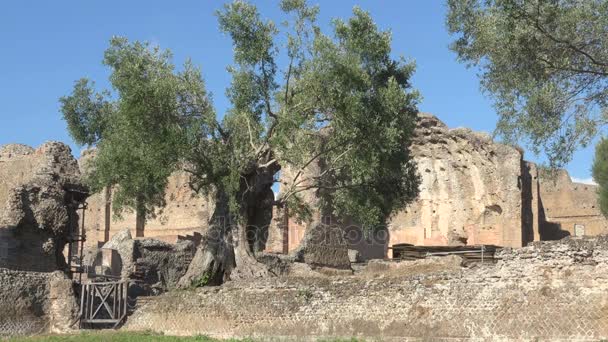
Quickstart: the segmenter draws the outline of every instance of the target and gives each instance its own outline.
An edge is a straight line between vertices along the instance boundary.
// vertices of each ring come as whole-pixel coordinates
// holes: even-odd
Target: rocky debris
[[[194,242],[188,241],[180,241],[175,244],[171,244],[153,239],[136,240],[136,269],[137,275],[144,284],[150,284],[153,291],[160,292],[176,288],[179,281],[185,274],[194,256],[195,250]],[[142,290],[146,291],[145,286]]]
[[[293,253],[293,257],[295,261],[302,262],[315,266],[342,269],[349,269],[351,268],[348,250],[348,245],[344,237],[344,232],[342,228],[336,225],[328,225],[319,223],[310,227],[306,232],[299,247]]]
[[[124,279],[129,279],[134,274],[135,270],[136,252],[135,240],[133,239],[129,229],[123,229],[123,230],[114,235],[111,239],[102,246],[103,249],[107,249],[116,250],[120,256],[121,260],[121,277]],[[98,250],[97,254],[99,254]]]
[[[353,263],[361,262],[362,261],[361,258],[359,251],[352,249],[348,249],[348,254],[350,262]]]
[[[76,229],[78,220],[76,205],[85,199],[87,190],[80,180],[80,175],[77,163],[67,145],[56,142],[47,142],[35,150],[21,145],[8,145],[0,149],[0,176],[5,177],[0,187],[0,267],[38,271],[51,271],[65,267],[65,260],[62,253],[72,229]],[[74,226],[69,227],[70,217],[73,218]]]
[[[131,289],[133,295],[156,294],[177,287],[178,282],[185,274],[194,256],[195,248],[193,241],[179,241],[173,244],[150,238],[140,239],[133,239],[128,228],[111,237],[113,238],[101,248],[107,250],[115,250],[120,257],[121,273],[121,278],[133,280],[134,284]],[[94,268],[100,264],[100,259],[101,249],[95,253],[95,258],[88,257],[87,263]]]

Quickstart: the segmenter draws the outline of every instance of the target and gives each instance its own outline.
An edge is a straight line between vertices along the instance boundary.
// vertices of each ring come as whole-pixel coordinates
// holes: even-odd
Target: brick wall
[[[362,271],[352,276],[325,276],[309,273],[302,275],[243,282],[232,282],[221,286],[165,294],[148,303],[130,317],[124,330],[153,330],[170,334],[202,334],[220,337],[248,337],[311,340],[327,337],[359,337],[386,341],[479,339],[484,340],[556,340],[563,339],[600,340],[608,337],[608,242],[605,238],[597,240],[579,240],[539,243],[519,249],[507,249],[500,254],[502,260],[493,266],[465,268],[453,264],[448,258],[444,267],[424,261],[403,262],[402,266],[391,272],[366,273]]]

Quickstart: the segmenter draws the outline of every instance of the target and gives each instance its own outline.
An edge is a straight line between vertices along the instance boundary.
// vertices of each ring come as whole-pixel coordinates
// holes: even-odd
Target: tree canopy
[[[112,205],[118,215],[125,208],[133,209],[141,216],[153,213],[155,207],[164,205],[164,191],[168,176],[183,163],[184,151],[197,141],[207,119],[213,114],[199,70],[187,61],[181,72],[175,73],[170,51],[163,51],[146,43],[130,43],[124,38],[113,38],[104,56],[103,63],[110,68],[112,91],[95,92],[93,82],[83,79],[76,81],[72,95],[60,98],[62,112],[70,133],[76,142],[82,145],[96,146],[97,152],[87,180],[93,191],[98,191],[107,186],[119,185],[114,190]]]
[[[199,70],[189,63],[178,73],[170,62],[170,53],[143,43],[129,43],[125,38],[114,38],[103,61],[110,68],[113,100],[106,99],[109,93],[95,93],[89,81],[77,81],[73,94],[62,99],[62,109],[72,135],[78,143],[96,144],[99,154],[95,162],[94,184],[119,184],[119,205],[135,206],[139,197],[151,206],[158,205],[168,176],[172,171],[182,168],[191,174],[191,185],[196,191],[216,193],[218,201],[226,201],[228,210],[236,219],[228,243],[237,247],[245,246],[245,254],[235,253],[237,267],[243,256],[260,248],[249,240],[267,223],[273,206],[307,207],[301,193],[311,190],[318,192],[321,209],[338,217],[347,216],[368,227],[384,224],[390,214],[415,198],[418,192],[419,179],[408,149],[416,122],[418,95],[409,82],[415,66],[404,59],[391,59],[391,33],[379,30],[368,13],[356,7],[348,21],[334,20],[332,34],[324,34],[315,23],[319,8],[308,6],[304,0],[283,0],[279,5],[286,18],[285,23],[278,26],[262,17],[255,6],[244,1],[236,1],[225,5],[217,14],[221,30],[233,40],[234,63],[227,68],[233,79],[226,93],[232,105],[223,116],[216,116],[212,109]],[[293,170],[295,176],[282,184],[281,197],[274,198],[272,187],[279,180],[281,169]],[[319,174],[309,175],[304,171],[314,163],[323,167]]]
[[[607,123],[608,29],[608,2],[600,0],[448,0],[447,27],[456,38],[451,47],[458,55],[459,60],[471,66],[479,67],[482,88],[493,98],[499,117],[496,132],[510,143],[524,138],[535,153],[546,152],[552,167],[560,166],[569,162],[575,150],[588,144]]]

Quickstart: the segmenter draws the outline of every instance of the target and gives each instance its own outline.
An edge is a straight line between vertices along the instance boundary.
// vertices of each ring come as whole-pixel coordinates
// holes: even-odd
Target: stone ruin
[[[521,249],[508,249],[499,257],[510,262],[513,267],[499,269],[498,273],[479,273],[483,280],[480,286],[490,286],[497,277],[507,277],[512,285],[528,271],[535,277],[533,290],[551,294],[564,292],[572,298],[575,288],[550,288],[545,291],[538,272],[526,266],[526,271],[517,271],[515,266],[531,258],[542,267],[554,267],[546,258],[582,260],[585,266],[605,265],[602,249],[605,244],[601,238],[594,243],[568,239],[556,244],[543,244],[538,241],[606,234],[608,222],[600,213],[596,195],[596,186],[572,182],[567,172],[562,170],[551,176],[523,158],[519,149],[493,142],[488,135],[464,129],[449,129],[434,116],[421,114],[411,149],[417,163],[422,182],[418,200],[394,214],[387,228],[378,230],[378,235],[366,236],[355,223],[340,221],[325,224],[319,213],[309,222],[299,222],[285,211],[277,210],[269,227],[265,258],[277,264],[273,266],[278,275],[296,277],[352,275],[351,262],[391,257],[390,245],[404,243],[423,245],[465,245],[488,244],[510,247],[531,246]],[[88,194],[80,179],[93,152],[85,152],[77,162],[67,145],[51,141],[35,149],[22,145],[8,145],[0,147],[0,254],[0,335],[5,331],[22,333],[44,331],[65,331],[69,328],[78,309],[71,280],[66,277],[67,266],[65,251],[71,236],[81,228],[77,223],[81,214],[76,209]],[[83,266],[88,266],[92,274],[134,279],[133,293],[142,295],[157,294],[187,284],[187,272],[215,205],[209,199],[201,197],[189,190],[187,173],[177,172],[170,177],[166,193],[167,207],[158,210],[154,218],[147,221],[143,237],[131,237],[135,230],[135,214],[127,214],[117,219],[111,213],[112,188],[89,197],[84,229],[87,237]],[[359,267],[353,271],[365,277],[386,277],[403,269],[371,261],[363,273]],[[297,328],[273,323],[273,315],[280,314],[281,308],[263,306],[260,315],[270,315],[267,321],[287,332]],[[249,316],[230,306],[230,300],[226,299],[227,319],[241,322]],[[368,285],[354,281],[353,288],[360,287],[373,294],[387,289],[382,281]],[[328,294],[320,294],[348,308],[351,304],[330,288]],[[426,284],[433,284],[438,278],[419,278],[405,292]],[[432,259],[429,264],[404,265],[405,269],[437,269]],[[281,292],[282,286],[262,282],[251,285],[267,289],[274,296],[274,286]],[[134,329],[145,325],[142,320],[149,312],[145,311],[128,326]],[[297,292],[296,301],[315,303],[313,290],[312,297]],[[431,312],[435,304],[430,304],[403,315]],[[593,284],[597,282],[584,273],[593,269],[572,270]],[[304,286],[297,280],[289,280],[288,289]],[[241,329],[266,329],[263,324],[253,327],[240,324]],[[454,280],[464,293],[470,286]],[[461,270],[459,263],[450,263],[450,270]],[[327,317],[313,310],[309,318]],[[423,335],[430,330],[421,326],[416,334]],[[487,293],[500,299],[498,288]],[[244,301],[243,309],[247,309],[247,300],[262,300],[254,296]],[[285,258],[273,258],[271,253],[286,254]],[[313,289],[328,282],[322,279],[320,284],[312,282]],[[316,201],[312,192],[306,196],[308,201]],[[589,259],[588,248],[598,251]],[[479,327],[485,330],[473,330],[481,334],[492,327]],[[597,325],[593,337],[605,326]],[[470,313],[471,322],[480,317]],[[346,271],[331,273],[326,268]],[[504,326],[505,336],[509,336],[509,327]],[[453,299],[465,303],[466,297]],[[362,308],[352,306],[353,313]],[[281,177],[290,176],[287,169]],[[429,326],[440,323],[430,320]]]
[[[220,287],[209,287],[191,291],[169,292],[144,305],[130,317],[123,329],[129,331],[158,331],[170,335],[206,335],[219,338],[250,338],[263,340],[300,341],[332,340],[337,338],[382,341],[598,341],[608,338],[608,320],[606,314],[608,299],[608,240],[604,237],[535,242],[523,248],[506,248],[501,251],[497,264],[463,266],[459,256],[437,257],[414,261],[371,261],[352,275],[329,275],[315,271],[283,277],[229,282]]]
[[[596,194],[597,186],[572,182],[566,170],[559,170],[556,176],[542,170],[533,163],[524,160],[521,149],[494,142],[488,134],[475,132],[465,128],[450,129],[436,117],[428,114],[420,114],[411,149],[422,182],[418,199],[391,217],[386,228],[367,236],[356,223],[345,221],[344,228],[351,249],[356,250],[363,260],[391,256],[390,246],[403,243],[426,246],[478,245],[482,244],[509,247],[521,247],[534,241],[559,239],[568,236],[592,236],[608,233],[608,221],[600,212]],[[274,224],[269,227],[267,250],[279,253],[288,253],[296,250],[311,224],[322,219],[318,212],[311,222],[300,222],[291,216],[286,220],[284,212],[276,211]],[[306,201],[315,203],[315,196],[312,190],[303,197]],[[289,170],[284,170],[281,176],[289,178]],[[307,172],[320,172],[312,166]]]
[[[77,225],[78,216],[77,205],[83,202],[86,197],[86,189],[80,181],[80,174],[77,162],[72,156],[70,148],[62,143],[48,142],[36,149],[21,145],[7,145],[0,148],[0,177],[3,181],[0,185],[0,267],[22,270],[47,272],[65,268],[64,247]]]
[[[465,245],[488,244],[512,247],[521,247],[532,241],[551,240],[569,236],[592,236],[608,232],[608,222],[600,212],[596,196],[597,186],[572,182],[566,170],[560,170],[556,176],[549,175],[533,163],[525,161],[520,149],[494,142],[488,134],[475,132],[465,128],[450,129],[436,117],[428,114],[420,114],[411,149],[422,180],[419,197],[415,202],[397,212],[390,220],[386,230],[377,232],[375,236],[366,236],[355,223],[343,224],[351,251],[357,251],[358,256],[364,260],[391,256],[390,246],[400,243],[420,245]],[[144,237],[159,239],[172,244],[182,239],[196,241],[207,231],[207,224],[215,206],[211,200],[197,195],[188,187],[188,175],[184,172],[176,172],[170,177],[166,192],[167,207],[158,210],[157,215],[145,223]],[[128,227],[135,236],[135,214],[127,213],[121,218],[112,217],[111,209],[111,188],[88,198],[87,221],[87,247],[96,248],[109,241],[113,235]],[[309,222],[300,222],[292,217],[286,219],[283,211],[275,210],[273,222],[268,229],[267,252],[288,254],[296,251],[311,223],[320,221],[320,216]],[[85,151],[79,162],[82,168],[93,155],[92,151]],[[306,195],[306,200],[314,202],[313,192]],[[289,170],[284,170],[281,177],[289,177]]]
[[[48,142],[35,149],[22,145],[6,145],[0,148],[0,242],[0,335],[6,332],[25,333],[44,331],[59,331],[68,327],[77,309],[70,279],[66,275],[67,265],[63,249],[77,229],[77,207],[86,197],[86,189],[81,183],[78,165],[67,145],[56,142]]]

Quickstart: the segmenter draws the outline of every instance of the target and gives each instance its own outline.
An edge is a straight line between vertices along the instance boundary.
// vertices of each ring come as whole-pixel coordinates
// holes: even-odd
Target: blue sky
[[[215,106],[220,114],[228,107],[224,92],[230,81],[225,69],[233,57],[230,38],[220,33],[214,13],[223,2],[193,0],[171,1],[142,0],[138,1],[88,1],[76,0],[54,1],[9,0],[0,3],[0,124],[0,144],[19,143],[36,146],[48,140],[57,140],[69,143],[78,157],[80,150],[69,137],[59,111],[58,98],[69,93],[75,80],[86,77],[96,80],[98,87],[107,87],[108,72],[101,64],[102,55],[112,35],[124,36],[132,40],[147,40],[173,51],[175,64],[180,65],[188,57],[201,67],[209,90],[213,93]],[[416,61],[417,70],[412,83],[424,96],[419,110],[435,114],[451,127],[466,127],[482,131],[493,131],[496,121],[496,116],[489,100],[481,93],[476,72],[457,62],[455,54],[448,49],[450,38],[445,28],[444,19],[446,8],[443,0],[419,1],[385,0],[381,1],[317,0],[322,10],[318,22],[327,29],[331,18],[347,18],[356,4],[371,13],[378,25],[393,32],[393,50],[396,56],[403,55]],[[576,152],[574,160],[567,167],[573,177],[588,180],[593,156],[593,147]],[[277,22],[281,20],[276,1],[255,1],[262,13]],[[526,159],[533,161],[541,160],[527,151]]]

